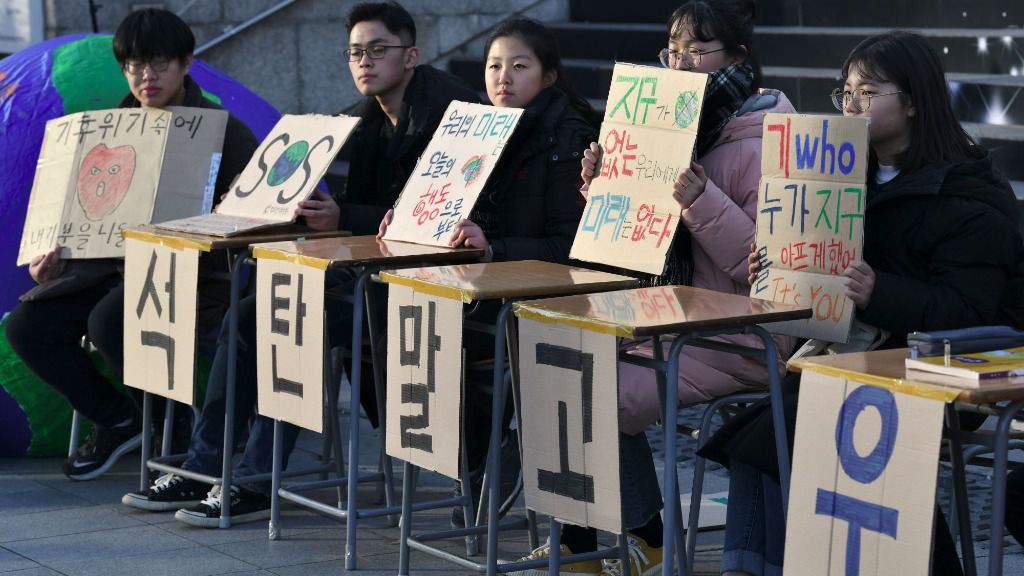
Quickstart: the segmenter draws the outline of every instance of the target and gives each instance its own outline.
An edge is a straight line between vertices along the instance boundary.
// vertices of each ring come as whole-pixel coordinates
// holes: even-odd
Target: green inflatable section
[[[65,399],[36,377],[22,362],[11,348],[6,338],[6,317],[0,320],[0,386],[15,400],[27,417],[31,433],[31,442],[26,452],[26,456],[41,457],[67,456],[71,427],[72,409]],[[210,353],[198,353],[196,363],[197,398],[203,397],[211,363]],[[119,388],[123,388],[123,384],[105,365],[99,353],[92,352],[92,359],[98,370]],[[91,424],[83,420],[79,433],[83,442]],[[162,419],[162,414],[154,416]]]
[[[51,80],[62,97],[65,114],[71,114],[87,110],[114,108],[129,91],[128,85],[117,62],[112,55],[112,36],[97,36],[87,38],[61,46],[54,50]],[[90,82],[82,82],[81,78],[89,78]]]

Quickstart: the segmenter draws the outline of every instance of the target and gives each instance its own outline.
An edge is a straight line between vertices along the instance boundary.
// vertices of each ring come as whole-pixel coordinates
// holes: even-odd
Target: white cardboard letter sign
[[[194,399],[194,381],[197,289],[199,258],[198,250],[190,248],[178,248],[134,238],[127,238],[126,250],[124,320],[124,383],[130,386],[187,404],[192,404]]]
[[[390,284],[388,297],[387,427],[386,450],[388,454],[455,479],[459,479],[461,400],[462,302],[420,293],[407,286]]]
[[[616,339],[614,335],[596,333],[572,327],[542,323],[520,318],[520,346],[523,461],[524,484],[526,503],[533,510],[556,517],[564,522],[619,533],[621,529],[621,511],[618,432],[618,405]]]
[[[324,335],[324,270],[282,260],[260,258],[257,262],[257,330],[258,413],[269,418],[285,421],[316,432],[321,432],[323,425]]]
[[[842,375],[832,376],[806,369],[802,375],[790,493],[784,570],[785,576],[862,575],[885,574],[898,575],[927,574],[929,569],[938,457],[944,403],[940,400],[924,398],[857,382]]]

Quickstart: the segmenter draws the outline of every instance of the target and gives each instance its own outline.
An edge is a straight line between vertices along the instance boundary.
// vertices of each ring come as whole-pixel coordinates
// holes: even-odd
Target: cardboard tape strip
[[[475,299],[476,291],[462,289],[450,286],[433,283],[423,280],[399,275],[387,272],[380,272],[380,279],[387,283],[406,286],[419,293],[430,295],[451,300],[461,301],[464,305],[470,303]]]
[[[122,231],[123,236],[127,239],[131,239],[165,246],[176,250],[194,249],[206,252],[211,250],[212,244],[210,241],[159,234],[130,229]]]
[[[566,314],[546,309],[535,304],[517,303],[513,305],[514,313],[521,318],[525,318],[547,324],[554,324],[574,327],[593,332],[613,335],[619,337],[633,337],[634,329],[631,325],[620,324],[589,318]]]
[[[293,253],[283,251],[275,249],[271,249],[255,246],[253,249],[253,256],[257,259],[277,260],[289,262],[303,266],[320,270],[326,270],[329,266],[330,260]]]
[[[949,403],[959,397],[963,390],[897,378],[888,378],[845,369],[821,365],[808,361],[802,361],[797,364],[803,371],[811,371],[833,377],[840,377],[854,382],[866,384],[909,395]]]

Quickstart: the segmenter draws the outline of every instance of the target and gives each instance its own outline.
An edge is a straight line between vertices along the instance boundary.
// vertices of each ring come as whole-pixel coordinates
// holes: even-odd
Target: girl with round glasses
[[[857,319],[877,329],[873,347],[905,348],[907,333],[1001,324],[1024,327],[1024,256],[1015,195],[1005,179],[994,169],[988,152],[973,142],[954,116],[939,56],[921,36],[904,32],[891,32],[867,38],[852,50],[842,68],[845,85],[832,96],[844,116],[870,118],[868,186],[865,211],[863,259],[852,261],[844,272],[847,296],[857,305]],[[723,574],[780,574],[785,533],[772,424],[766,403],[738,416],[713,437],[702,453],[731,466]],[[937,510],[932,574],[962,574],[960,564],[943,515]],[[784,381],[788,430],[794,429],[799,379],[793,374]],[[749,257],[751,280],[758,269],[755,253]]]

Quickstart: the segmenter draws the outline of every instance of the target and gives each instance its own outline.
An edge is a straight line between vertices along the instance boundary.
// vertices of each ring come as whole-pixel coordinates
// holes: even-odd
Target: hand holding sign
[[[596,167],[600,160],[602,153],[598,142],[591,142],[589,148],[584,151],[584,156],[581,162],[581,178],[584,183],[579,192],[585,197],[588,197],[589,188],[592,181],[596,175]]]
[[[680,173],[675,182],[673,188],[673,197],[679,204],[682,209],[688,209],[704,191],[708,180],[706,175],[702,166],[692,160],[690,168]]]
[[[846,268],[843,273],[846,278],[844,282],[846,289],[846,294],[861,310],[866,309],[870,301],[875,282],[875,273],[871,266],[862,260],[853,260]]]
[[[295,211],[295,215],[304,217],[309,228],[319,231],[326,231],[337,230],[340,222],[340,208],[331,195],[317,188],[314,192],[314,198],[299,202]]]
[[[29,272],[33,280],[38,284],[43,284],[58,277],[62,274],[65,267],[66,261],[61,258],[60,255],[62,249],[60,245],[56,245],[47,253],[34,257],[29,265]]]

